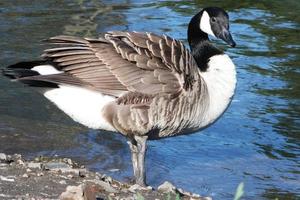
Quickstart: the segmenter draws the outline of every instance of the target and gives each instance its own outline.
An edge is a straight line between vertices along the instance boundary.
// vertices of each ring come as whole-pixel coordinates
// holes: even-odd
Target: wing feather
[[[124,94],[129,95],[124,102],[141,102],[137,99],[130,101],[128,98],[136,98],[156,95],[171,94],[177,94],[184,90],[189,90],[193,87],[193,82],[199,80],[200,76],[196,63],[190,52],[184,46],[182,42],[173,39],[165,35],[161,36],[151,33],[114,31],[106,33],[104,38],[93,39],[87,38],[80,38],[68,36],[59,36],[50,38],[46,41],[60,46],[45,50],[43,57],[50,60],[56,64],[60,70],[64,71],[66,75],[80,81],[77,84],[87,85],[92,88],[106,94],[113,95],[119,98],[124,98]],[[43,81],[48,78],[54,81],[53,77],[42,76]],[[61,77],[61,82],[67,81],[65,77]],[[55,77],[55,81],[58,82],[59,77]],[[136,97],[132,94],[139,94]]]

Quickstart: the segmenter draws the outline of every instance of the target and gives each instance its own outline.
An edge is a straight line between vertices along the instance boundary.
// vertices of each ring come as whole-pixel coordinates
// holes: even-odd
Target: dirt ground
[[[0,152],[0,199],[28,199],[32,200],[41,199],[83,200],[115,200],[149,200],[177,200],[182,199],[211,200],[211,197],[201,197],[200,195],[187,192],[175,187],[171,183],[167,182],[159,186],[156,190],[150,187],[144,188],[139,186],[120,182],[109,177],[98,173],[92,172],[68,158],[51,158],[39,157],[29,161],[23,159],[21,155],[17,154],[13,155],[7,155]]]

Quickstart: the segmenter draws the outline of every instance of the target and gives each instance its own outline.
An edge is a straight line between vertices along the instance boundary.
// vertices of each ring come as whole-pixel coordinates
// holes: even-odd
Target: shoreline
[[[110,177],[99,173],[90,171],[69,158],[45,157],[38,157],[32,160],[25,160],[20,154],[8,155],[0,152],[0,199],[28,199],[32,200],[39,199],[83,200],[110,200],[117,199],[129,200],[156,199],[160,200],[171,199],[177,200],[181,199],[206,200],[213,200],[209,197],[203,197],[197,194],[188,192],[176,187],[169,182],[165,182],[156,189],[149,186],[145,188],[127,183],[121,182]]]

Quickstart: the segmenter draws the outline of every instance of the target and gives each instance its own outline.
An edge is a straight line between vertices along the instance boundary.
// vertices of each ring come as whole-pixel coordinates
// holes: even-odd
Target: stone
[[[129,191],[133,193],[135,193],[137,190],[150,191],[153,189],[151,186],[145,187],[143,187],[137,184],[133,184],[135,185],[130,186],[128,190]]]
[[[72,166],[73,164],[72,160],[71,159],[67,159],[67,163]]]
[[[70,179],[74,178],[74,175],[70,174],[69,174],[66,176]]]
[[[72,173],[78,176],[80,175],[80,170],[79,169],[65,168],[57,168],[59,169],[54,169],[51,171],[60,171],[62,173]]]
[[[117,193],[119,192],[108,183],[101,180],[92,180],[94,181],[89,181],[89,183],[93,183],[100,187],[107,192],[112,193]]]
[[[60,182],[59,180],[59,183],[64,185],[67,184],[65,180],[61,180]]]
[[[164,193],[176,193],[176,187],[174,185],[167,181],[164,182],[164,183],[159,186],[158,187],[158,191]]]
[[[25,173],[25,174],[22,175],[23,178],[28,178],[29,176],[29,175]]]
[[[7,159],[7,158],[6,154],[2,153],[0,153],[0,161],[6,161]]]
[[[45,175],[41,172],[37,173],[37,176],[43,176]]]
[[[41,163],[31,162],[30,161],[27,165],[28,168],[39,169],[43,168],[42,167]]]
[[[24,161],[23,161],[20,159],[15,162],[19,165],[25,166],[23,165],[25,165]]]
[[[84,200],[83,193],[82,185],[78,185],[80,186],[69,186],[67,187],[65,192],[62,193],[59,197],[60,200]]]
[[[0,179],[1,181],[14,182],[15,180],[15,179],[8,177],[7,177],[0,175]]]
[[[8,164],[4,163],[0,163],[0,168],[4,168],[8,166]]]
[[[68,164],[61,162],[50,162],[45,164],[44,165],[44,169],[47,170],[61,170],[70,169],[70,166]]]
[[[22,158],[21,154],[14,154],[13,156],[15,160],[20,160]]]
[[[88,176],[88,174],[86,170],[82,169],[80,169],[79,172],[79,176],[83,178]]]

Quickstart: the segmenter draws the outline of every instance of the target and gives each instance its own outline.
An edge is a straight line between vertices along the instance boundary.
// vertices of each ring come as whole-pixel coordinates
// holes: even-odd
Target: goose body
[[[42,88],[43,95],[57,106],[74,120],[90,128],[107,130],[121,133],[127,137],[132,154],[132,159],[136,184],[145,185],[144,157],[146,149],[146,139],[155,139],[191,133],[209,126],[223,114],[229,105],[234,93],[236,82],[236,74],[234,65],[229,57],[210,43],[207,34],[221,38],[233,47],[235,45],[229,32],[228,17],[227,13],[219,8],[211,7],[204,9],[194,16],[189,24],[188,37],[191,51],[186,48],[183,43],[168,36],[148,33],[117,31],[108,32],[104,36],[97,39],[71,37],[73,36],[56,36],[47,40],[50,44],[57,45],[53,48],[47,49],[42,56],[44,60],[40,61],[19,63],[10,66],[3,71],[5,75],[30,86]]]

